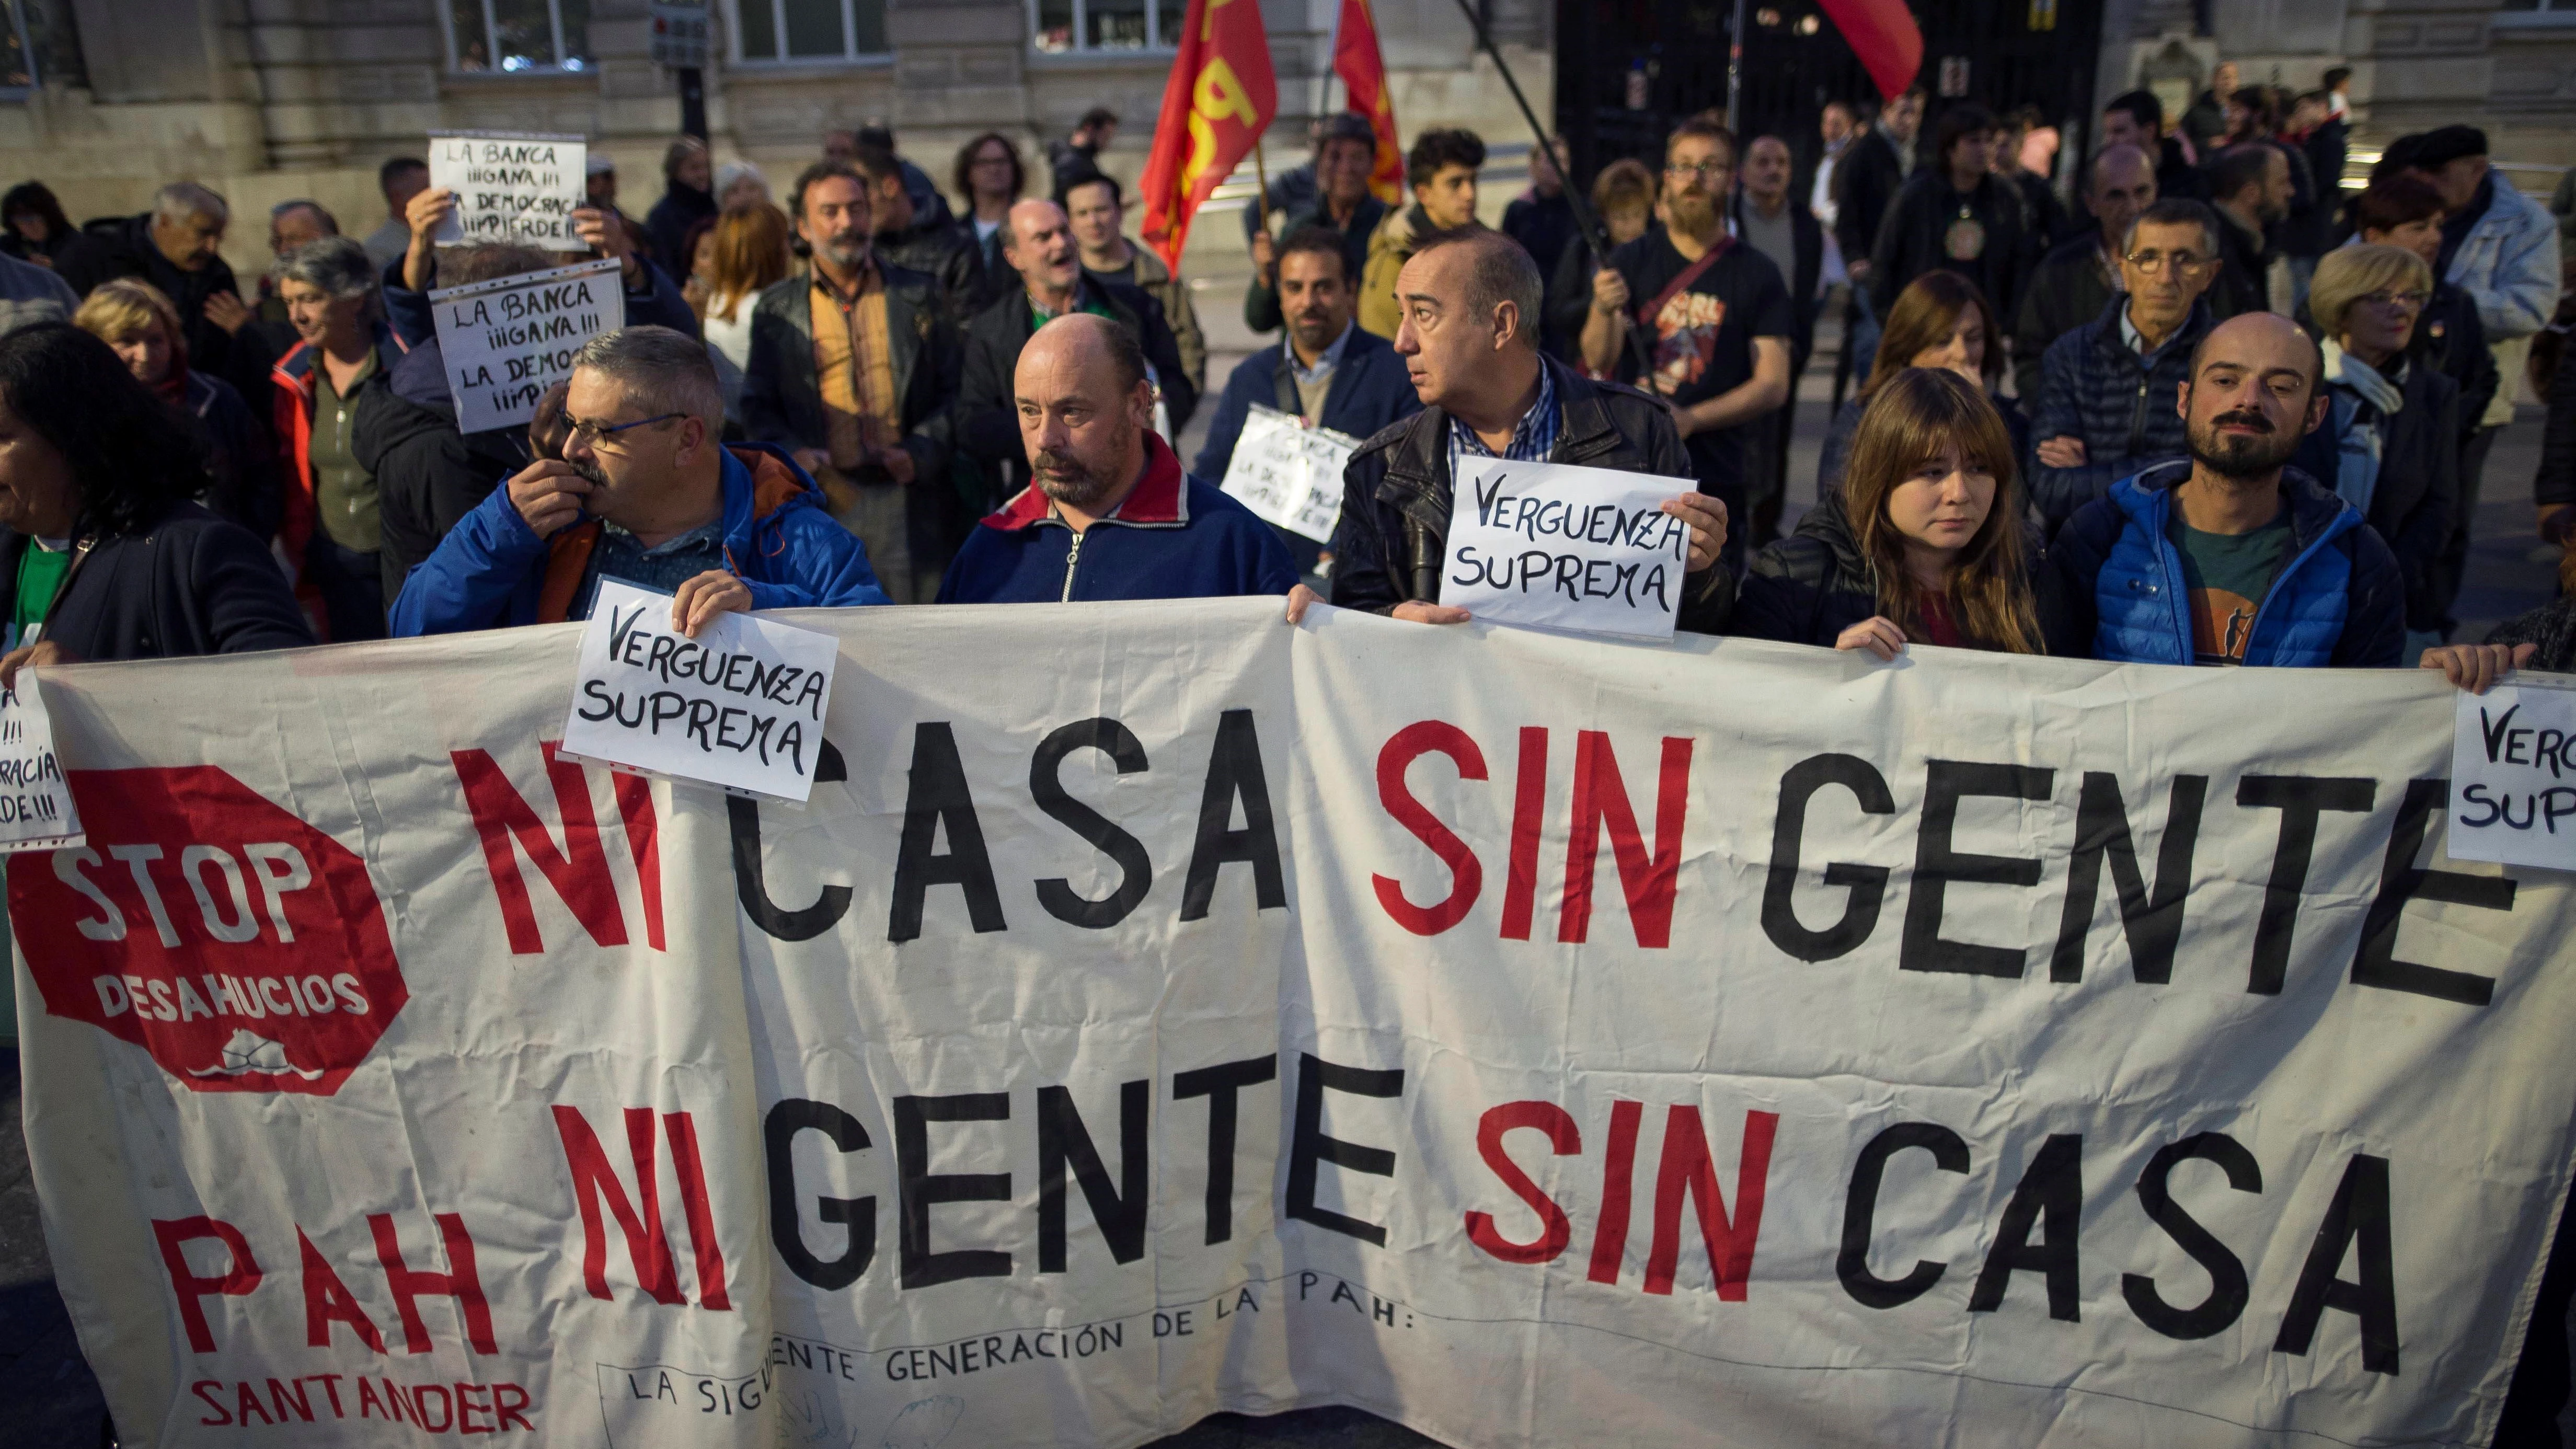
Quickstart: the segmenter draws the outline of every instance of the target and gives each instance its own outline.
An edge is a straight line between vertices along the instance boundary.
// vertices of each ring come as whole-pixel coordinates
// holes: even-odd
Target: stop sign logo
[[[377,894],[361,857],[214,766],[69,772],[68,781],[87,829],[87,846],[19,856],[8,871],[11,917],[49,1015],[85,1021],[146,1049],[165,1070],[194,1090],[332,1094],[369,1053],[408,999]]]

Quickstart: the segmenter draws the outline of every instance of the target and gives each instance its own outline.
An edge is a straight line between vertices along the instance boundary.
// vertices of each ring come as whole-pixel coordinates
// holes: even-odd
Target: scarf
[[[2366,518],[2370,510],[2383,457],[2386,420],[2402,410],[2402,393],[2398,383],[2340,347],[2332,338],[2322,341],[2326,380],[2334,389],[2330,405],[2339,454],[2335,492]],[[2400,377],[2404,365],[2402,353],[2397,360]]]

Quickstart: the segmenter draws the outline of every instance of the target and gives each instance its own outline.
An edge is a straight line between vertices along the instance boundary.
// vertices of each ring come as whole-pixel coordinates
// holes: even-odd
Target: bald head
[[[1066,212],[1052,201],[1031,198],[1017,202],[1007,211],[1001,233],[1003,257],[1021,274],[1033,298],[1050,301],[1071,289],[1079,276],[1079,257]]]
[[[2092,159],[2084,195],[2086,205],[2097,221],[2106,247],[2115,251],[2123,245],[2129,229],[2139,216],[2159,198],[2154,159],[2141,147],[2120,142],[2100,149]]]
[[[1096,373],[1111,380],[1111,393],[1122,397],[1146,381],[1146,360],[1139,340],[1131,329],[1117,320],[1092,313],[1076,313],[1052,319],[1040,327],[1023,348],[1015,379],[1028,376],[1034,358],[1041,370],[1072,366],[1087,376]]]
[[[2322,421],[2330,403],[2317,386],[2323,366],[2319,347],[2293,321],[2277,314],[2249,312],[2212,328],[2196,349],[2178,401],[2197,478],[2272,486],[2304,437]]]
[[[1014,375],[1015,404],[1025,452],[1037,485],[1065,511],[1097,517],[1114,510],[1143,472],[1153,418],[1154,397],[1139,342],[1125,324],[1086,312],[1053,318],[1038,329],[1023,348]]]
[[[2296,372],[2312,392],[2321,380],[2323,364],[2321,347],[2291,319],[2269,311],[2242,314],[2214,326],[2202,339],[2192,357],[2191,374],[2196,380],[2205,367],[2223,361],[2239,367],[2281,375]]]

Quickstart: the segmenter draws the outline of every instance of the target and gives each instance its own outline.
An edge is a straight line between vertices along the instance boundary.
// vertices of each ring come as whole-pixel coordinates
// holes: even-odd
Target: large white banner
[[[394,1444],[485,1432],[581,1446],[1137,1445],[1215,1411],[1354,1403],[1458,1445],[2477,1444],[2492,1430],[2567,1181],[2575,1075],[2566,876],[2444,856],[2452,700],[2436,675],[2136,669],[1916,649],[1899,665],[1743,640],[1627,644],[1322,612],[1300,628],[1249,602],[783,614],[840,641],[815,790],[801,810],[561,760],[578,628],[47,673],[44,686],[89,842],[11,862],[29,1139],[55,1267],[128,1444]]]

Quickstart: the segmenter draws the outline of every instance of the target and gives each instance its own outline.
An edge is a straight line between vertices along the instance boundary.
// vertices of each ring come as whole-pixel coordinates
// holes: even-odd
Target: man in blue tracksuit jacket
[[[1016,365],[1012,386],[1033,482],[973,529],[944,576],[937,603],[1056,602],[1198,598],[1287,593],[1297,578],[1288,552],[1261,518],[1208,482],[1184,475],[1177,455],[1152,430],[1153,395],[1140,342],[1122,322],[1093,314],[1073,313],[1050,320],[1031,337]]]
[[[2195,352],[2180,401],[2190,458],[2144,469],[2077,511],[2049,549],[2054,588],[2045,590],[2051,652],[2120,662],[2298,667],[2388,667],[2401,663],[2405,598],[2395,557],[2350,505],[2286,463],[2328,406],[2319,384],[2323,363],[2315,344],[2288,319],[2259,312],[2214,327]]]
[[[727,448],[718,441],[723,401],[703,344],[663,327],[631,327],[595,338],[577,354],[563,416],[571,431],[562,459],[542,458],[496,489],[455,527],[410,575],[391,613],[397,638],[588,618],[602,578],[675,593],[675,622],[692,635],[719,611],[887,603],[858,540],[828,515],[819,486],[780,451],[759,445]]]

